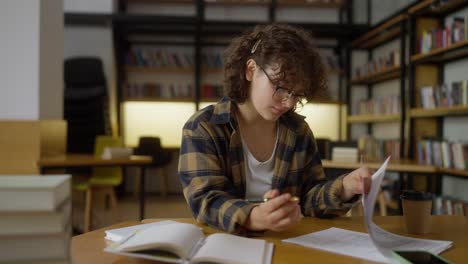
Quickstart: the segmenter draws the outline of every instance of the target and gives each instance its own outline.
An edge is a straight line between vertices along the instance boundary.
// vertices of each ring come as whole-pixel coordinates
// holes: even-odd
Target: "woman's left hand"
[[[354,195],[359,194],[368,193],[370,189],[371,181],[371,171],[365,166],[360,168],[353,171],[343,178],[343,189],[341,197],[343,201],[347,201],[351,199]]]

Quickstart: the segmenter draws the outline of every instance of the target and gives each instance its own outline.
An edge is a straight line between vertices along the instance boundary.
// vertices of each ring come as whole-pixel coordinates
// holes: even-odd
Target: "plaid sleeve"
[[[342,201],[341,196],[343,189],[343,178],[347,175],[343,175],[333,180],[327,179],[322,166],[315,140],[309,128],[308,136],[306,136],[306,140],[309,141],[307,149],[307,155],[308,159],[305,167],[303,184],[305,185],[303,195],[303,211],[305,216],[315,216],[325,218],[344,215],[355,203],[356,197],[347,202]]]
[[[226,144],[227,140],[221,136],[214,136],[216,133],[206,124],[200,123],[196,124],[189,122],[184,126],[179,161],[178,175],[183,186],[183,193],[193,214],[197,221],[231,233],[241,233],[245,232],[244,225],[254,205],[246,202],[241,198],[240,192],[236,187],[232,181],[227,175],[226,170],[227,165],[224,161],[226,158],[227,153],[220,153],[220,151],[226,151]]]

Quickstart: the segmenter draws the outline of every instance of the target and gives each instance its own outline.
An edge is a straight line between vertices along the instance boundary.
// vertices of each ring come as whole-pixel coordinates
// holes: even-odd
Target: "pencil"
[[[255,198],[253,199],[246,199],[245,201],[252,203],[261,203],[266,202],[272,199],[270,198]],[[289,200],[289,202],[297,202],[299,201],[299,197],[295,196],[292,196]]]

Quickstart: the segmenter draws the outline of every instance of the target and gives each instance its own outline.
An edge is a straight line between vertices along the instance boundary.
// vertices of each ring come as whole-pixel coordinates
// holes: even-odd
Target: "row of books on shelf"
[[[468,16],[463,17],[454,17],[452,24],[446,24],[444,28],[434,28],[423,32],[421,38],[419,39],[419,43],[417,53],[426,53],[434,49],[445,48],[450,46],[455,43],[467,40],[468,36]]]
[[[347,0],[296,0],[292,1],[288,0],[288,1],[283,0],[279,0],[278,2],[279,4],[284,3],[293,3],[314,4],[333,4],[340,5]],[[205,0],[206,3],[234,3],[238,4],[247,3],[249,4],[254,3],[270,3],[273,1],[269,0]]]
[[[21,263],[71,263],[70,250],[72,224],[71,213],[71,177],[66,175],[36,176],[0,176],[0,214],[0,263],[15,263],[21,261]]]
[[[133,48],[127,52],[126,57],[126,65],[131,65],[145,67],[162,68],[166,67],[175,68],[193,68],[194,64],[194,57],[192,53],[183,51],[170,50],[155,48]]]
[[[381,72],[386,70],[392,68],[400,66],[401,62],[400,55],[400,50],[397,49],[392,51],[388,54],[384,56],[381,56],[369,61],[363,65],[357,66],[354,71],[354,75],[353,78],[356,79],[363,78],[367,76],[372,74]]]
[[[360,100],[357,106],[356,113],[360,115],[369,114],[375,115],[390,114],[399,114],[401,109],[400,98],[397,94],[392,96],[378,97],[368,100]]]
[[[325,65],[326,69],[327,69],[330,71],[338,71],[341,69],[340,64],[338,60],[338,57],[322,53],[322,60]]]
[[[166,83],[146,82],[144,83],[128,83],[126,86],[126,93],[127,97],[132,98],[145,98],[149,97],[166,98],[186,98],[194,96],[194,87],[192,83],[186,83],[182,82],[178,83]]]
[[[216,84],[206,83],[201,86],[201,97],[206,99],[210,98],[213,99],[217,99],[222,97],[224,93],[223,90],[223,86],[219,84]]]
[[[449,215],[468,216],[468,202],[463,200],[450,197],[446,196],[436,196],[433,200],[432,214],[435,215]]]
[[[434,165],[440,167],[447,168],[451,168],[463,170],[468,170],[468,142],[452,142],[445,140],[429,139],[425,139],[419,141],[417,145],[418,151],[418,162],[421,164]]]
[[[359,151],[363,156],[364,160],[369,161],[376,161],[385,160],[386,157],[391,156],[393,160],[400,160],[400,151],[401,145],[399,139],[377,139],[368,135],[358,138],[358,147]]]
[[[193,52],[177,50],[173,50],[157,48],[131,48],[126,55],[126,65],[155,68],[194,68],[195,63]],[[205,52],[201,54],[202,65],[209,68],[221,69],[223,65],[222,57],[221,53],[215,52]]]
[[[461,105],[468,105],[468,83],[467,79],[462,81],[457,81],[450,84],[444,84],[432,86],[425,86],[420,88],[421,96],[421,108],[432,109],[438,107],[447,107]]]

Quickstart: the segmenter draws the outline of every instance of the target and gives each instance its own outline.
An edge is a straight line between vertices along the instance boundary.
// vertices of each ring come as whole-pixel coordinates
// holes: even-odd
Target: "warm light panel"
[[[327,138],[331,140],[339,140],[339,136],[340,130],[339,131],[340,113],[340,104],[317,104],[307,103],[298,113],[306,117],[306,121],[314,134],[315,138]]]
[[[328,138],[332,140],[339,140],[340,136],[339,124],[340,120],[340,104],[330,104],[310,103],[305,105],[298,113],[301,115],[306,116],[306,121],[311,128],[316,138]],[[200,102],[200,109],[212,104],[214,104],[217,102]]]
[[[122,106],[122,118],[124,142],[126,146],[134,146],[138,145],[139,136],[157,136],[161,138],[161,142],[164,147],[172,147],[176,148],[180,147],[182,131],[183,126],[190,116],[194,114],[196,109],[195,103],[175,102],[125,102]]]

